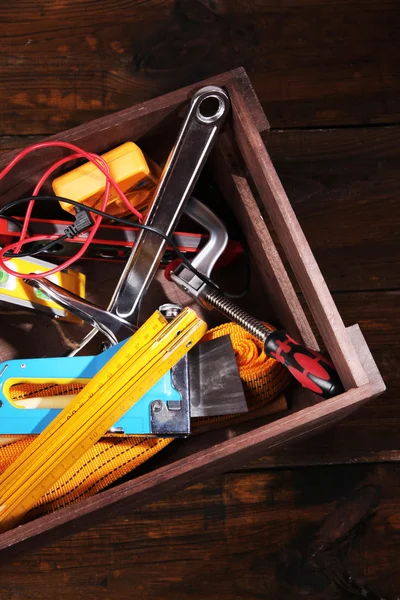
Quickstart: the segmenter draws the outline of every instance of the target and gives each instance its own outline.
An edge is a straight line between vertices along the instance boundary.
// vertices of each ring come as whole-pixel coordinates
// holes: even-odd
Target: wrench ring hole
[[[204,122],[209,123],[214,121],[218,119],[224,112],[225,104],[221,98],[215,95],[208,95],[202,100],[200,102],[197,108],[197,115],[200,120]]]

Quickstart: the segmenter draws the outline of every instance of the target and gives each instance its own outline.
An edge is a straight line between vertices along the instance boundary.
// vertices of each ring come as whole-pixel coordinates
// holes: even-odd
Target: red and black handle
[[[296,342],[283,330],[277,330],[270,333],[264,345],[265,353],[285,365],[294,377],[305,387],[327,399],[342,393],[344,389],[337,372],[329,358]]]

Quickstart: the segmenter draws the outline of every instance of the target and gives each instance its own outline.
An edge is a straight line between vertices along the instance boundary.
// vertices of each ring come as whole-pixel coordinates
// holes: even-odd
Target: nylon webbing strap
[[[263,351],[263,343],[235,323],[226,323],[208,331],[201,341],[206,341],[229,334],[231,339],[244,389],[249,411],[254,411],[273,400],[288,384],[291,378],[289,371],[274,359],[267,356]],[[268,328],[274,329],[270,324],[265,323]]]
[[[56,483],[30,512],[27,518],[31,519],[56,510],[93,495],[133,470],[171,443],[172,439],[148,438],[128,436],[115,436],[109,435],[100,440],[81,457]],[[259,341],[236,324],[228,323],[210,330],[203,339],[204,341],[230,334],[248,405],[249,411],[255,411],[273,401],[290,381],[290,374],[282,365],[262,352],[262,345]],[[0,448],[0,474],[32,443],[37,436],[21,436],[21,439]],[[74,383],[69,386],[64,384],[58,389],[53,385],[45,391],[42,383],[40,395],[76,394],[83,385]],[[19,384],[11,388],[12,399],[21,399],[34,395],[38,392],[30,384]],[[227,421],[231,416],[206,419],[192,419],[192,430],[206,422]]]

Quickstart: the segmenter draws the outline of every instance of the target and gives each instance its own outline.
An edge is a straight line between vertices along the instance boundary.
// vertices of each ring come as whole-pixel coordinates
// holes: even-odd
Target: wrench
[[[91,325],[95,330],[104,334],[108,339],[111,345],[115,345],[133,334],[137,327],[114,314],[101,308],[94,304],[67,290],[47,279],[40,280],[30,279],[23,279],[25,283],[35,288],[40,290],[47,296],[63,307],[70,311],[75,315]]]
[[[215,86],[206,86],[194,94],[176,141],[165,166],[149,211],[146,217],[146,224],[156,228],[169,237],[174,231],[215,141],[216,137],[224,122],[230,107],[229,97],[223,89]],[[154,232],[142,230],[133,249],[114,292],[107,310],[118,317],[131,323],[136,323],[141,301],[149,286],[158,268],[167,242]],[[95,328],[84,338],[79,347],[71,352],[70,356],[76,355],[96,333]]]

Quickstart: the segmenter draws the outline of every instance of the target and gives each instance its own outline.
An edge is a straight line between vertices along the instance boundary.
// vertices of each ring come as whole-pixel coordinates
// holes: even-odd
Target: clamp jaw
[[[202,274],[209,278],[216,263],[226,248],[228,241],[228,234],[225,226],[214,212],[197,199],[192,197],[186,208],[186,214],[201,226],[208,231],[210,237],[207,243],[191,262],[192,266]],[[188,268],[184,264],[180,264],[171,275],[171,280],[181,289],[185,292],[198,303],[210,310],[212,306],[207,300],[207,296],[214,288],[207,284]]]

